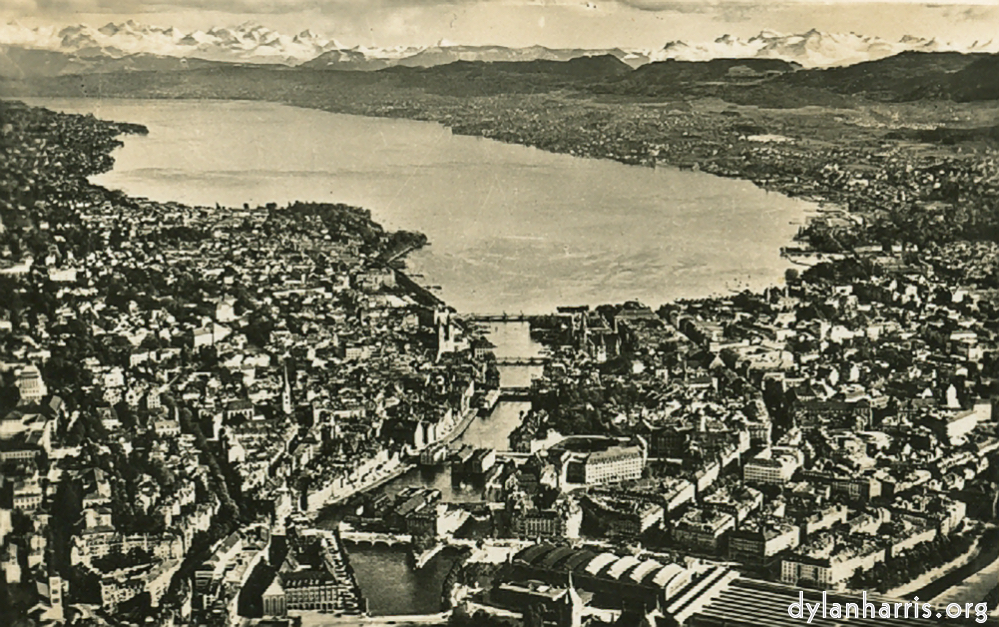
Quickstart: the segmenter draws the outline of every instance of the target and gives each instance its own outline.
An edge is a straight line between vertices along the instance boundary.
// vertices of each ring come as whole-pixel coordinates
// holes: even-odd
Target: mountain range
[[[249,21],[234,28],[215,28],[185,32],[172,27],[147,26],[130,20],[122,23],[109,23],[99,28],[81,24],[62,27],[53,26],[29,28],[13,22],[0,26],[0,44],[36,50],[44,50],[90,57],[118,58],[138,54],[185,58],[191,57],[213,61],[294,64],[314,58],[328,49],[341,47],[337,42],[306,30],[295,35],[286,35]]]
[[[978,41],[966,46],[958,46],[951,43],[911,36],[905,36],[897,41],[889,41],[878,37],[864,36],[853,33],[825,33],[813,29],[805,33],[788,35],[766,30],[753,37],[745,39],[725,35],[709,43],[695,44],[680,41],[668,42],[662,50],[652,54],[652,60],[672,59],[686,61],[702,61],[721,58],[764,58],[777,59],[797,63],[806,68],[817,68],[850,65],[884,58],[905,52],[999,52],[999,40]]]
[[[671,41],[658,50],[599,49],[558,49],[536,46],[522,48],[458,45],[442,41],[432,46],[383,48],[357,46],[347,47],[334,40],[307,30],[291,36],[252,22],[230,28],[219,27],[186,32],[172,27],[149,26],[130,21],[95,28],[88,25],[30,28],[16,23],[0,24],[0,76],[18,78],[104,72],[150,70],[176,70],[205,67],[218,63],[271,64],[333,70],[372,71],[394,66],[429,67],[463,61],[501,62],[518,61],[563,61],[583,57],[610,55],[635,68],[658,60],[701,61],[726,58],[783,60],[807,68],[844,66],[884,58],[904,52],[999,52],[999,39],[959,46],[935,40],[907,36],[895,41],[853,34],[825,33],[813,30],[800,34],[783,34],[767,30],[747,39],[725,35],[710,42]]]

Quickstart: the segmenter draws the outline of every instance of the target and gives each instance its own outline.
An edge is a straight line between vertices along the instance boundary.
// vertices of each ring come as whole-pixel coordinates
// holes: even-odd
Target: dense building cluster
[[[412,284],[391,263],[426,240],[418,234],[384,232],[365,211],[335,204],[226,209],[130,199],[87,183],[86,176],[108,169],[117,134],[145,130],[3,102],[0,261],[0,344],[2,352],[0,540],[4,578],[18,605],[10,610],[44,620],[62,620],[70,603],[86,603],[117,617],[171,621],[181,616],[223,625],[241,614],[241,590],[255,584],[260,563],[277,567],[266,596],[270,607],[361,612],[364,608],[338,538],[286,523],[291,513],[311,511],[408,467],[406,459],[455,432],[477,409],[478,397],[495,384],[495,371],[469,348],[474,340],[434,296]]]
[[[965,261],[938,256],[916,266],[902,250],[869,246],[862,252],[787,275],[786,285],[757,294],[672,303],[656,311],[636,302],[590,309],[573,307],[533,321],[550,349],[551,360],[531,387],[532,409],[511,437],[511,448],[531,455],[519,474],[534,472],[532,511],[516,498],[514,512],[535,511],[553,498],[582,504],[581,537],[568,534],[573,510],[549,508],[551,524],[528,527],[537,536],[555,543],[528,548],[496,574],[499,584],[480,601],[506,607],[533,603],[541,591],[557,600],[574,586],[590,594],[584,604],[645,610],[681,624],[714,625],[725,608],[713,600],[743,594],[747,585],[776,598],[801,588],[901,595],[922,590],[920,575],[936,576],[973,555],[992,555],[997,494],[995,478],[999,431],[994,413],[996,346],[993,291],[973,281],[954,281]],[[636,543],[661,563],[664,555],[691,569],[682,589],[641,599],[639,588],[650,583],[641,556],[601,559],[600,550],[633,551]],[[585,473],[585,461],[610,441],[610,451],[634,443],[638,475],[610,464],[607,475]],[[742,625],[764,619],[758,611],[731,618]],[[723,561],[741,574],[712,570]],[[578,563],[569,556],[588,551]]]
[[[787,285],[758,294],[743,293],[727,298],[673,303],[656,312],[636,302],[589,311],[569,308],[543,321],[554,357],[532,389],[534,408],[510,439],[517,450],[533,450],[538,442],[595,432],[639,440],[648,451],[642,478],[616,472],[610,487],[595,489],[606,478],[587,475],[583,528],[591,516],[608,539],[625,535],[697,556],[723,557],[745,563],[747,571],[789,584],[841,588],[920,546],[968,545],[987,529],[978,521],[995,519],[994,462],[999,440],[993,406],[996,354],[991,291],[957,283],[929,264],[913,268],[889,251],[872,250],[862,257],[811,268],[802,276],[789,271]],[[558,446],[537,454],[559,467]]]

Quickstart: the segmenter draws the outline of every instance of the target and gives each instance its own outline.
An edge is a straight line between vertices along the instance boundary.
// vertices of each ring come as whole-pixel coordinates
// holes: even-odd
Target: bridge
[[[531,387],[527,386],[508,386],[499,388],[500,396],[500,400],[530,400]]]
[[[543,365],[549,361],[549,357],[506,357],[502,358],[496,358],[496,366],[520,366]]]
[[[472,313],[459,315],[461,319],[472,322],[530,322],[531,317],[522,313],[516,314],[509,314],[504,312],[499,314],[476,314]]]
[[[346,544],[362,545],[366,544],[373,547],[380,545],[385,546],[412,545],[412,536],[408,534],[401,534],[379,533],[350,530],[341,530],[340,535],[341,541]]]

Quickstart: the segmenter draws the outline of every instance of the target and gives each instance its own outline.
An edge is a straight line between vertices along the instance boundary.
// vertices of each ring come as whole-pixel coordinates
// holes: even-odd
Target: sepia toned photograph
[[[0,0],[0,627],[967,627],[999,623],[999,0]]]

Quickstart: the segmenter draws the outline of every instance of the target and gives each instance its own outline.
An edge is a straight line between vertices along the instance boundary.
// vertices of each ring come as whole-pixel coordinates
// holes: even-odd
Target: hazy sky
[[[282,31],[295,32],[308,28],[351,45],[426,45],[441,40],[470,44],[492,43],[516,46],[532,45],[598,47],[660,47],[669,40],[706,41],[727,33],[747,37],[765,29],[800,33],[812,28],[835,32],[853,32],[895,39],[907,34],[967,43],[999,37],[999,0],[919,2],[915,1],[725,0],[154,0],[0,0],[0,19],[16,19],[29,25],[85,22],[95,25],[131,18],[148,24],[192,28],[236,25],[249,19]]]

